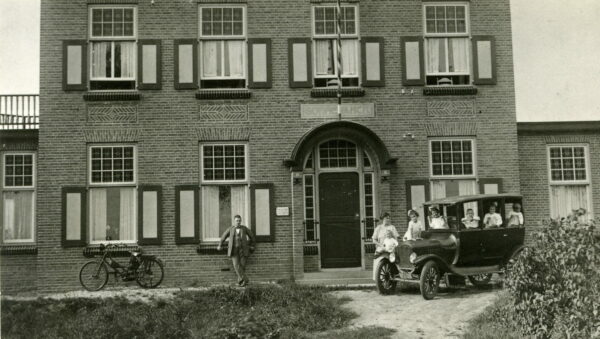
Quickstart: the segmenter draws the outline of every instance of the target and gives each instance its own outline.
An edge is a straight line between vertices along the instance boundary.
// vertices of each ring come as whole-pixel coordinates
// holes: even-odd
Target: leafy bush
[[[510,267],[506,277],[505,284],[514,301],[514,307],[512,315],[524,334],[545,338],[585,338],[600,337],[600,244],[593,223],[581,224],[571,220],[550,221],[546,227],[533,235],[533,244],[524,250]]]

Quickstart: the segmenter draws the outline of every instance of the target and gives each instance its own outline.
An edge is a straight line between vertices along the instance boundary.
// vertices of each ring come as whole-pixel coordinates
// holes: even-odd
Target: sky
[[[511,0],[517,121],[547,121],[600,120],[600,0]],[[0,94],[39,94],[39,12],[40,0],[0,0]]]

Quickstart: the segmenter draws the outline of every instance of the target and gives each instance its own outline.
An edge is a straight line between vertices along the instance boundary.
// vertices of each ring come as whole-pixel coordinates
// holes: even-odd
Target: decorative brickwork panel
[[[139,131],[136,129],[95,129],[91,130],[85,130],[84,133],[86,142],[90,143],[97,142],[138,142],[138,137]]]
[[[544,141],[547,143],[589,143],[589,142],[591,138],[587,135],[546,135],[548,136],[544,136]]]
[[[250,137],[250,130],[245,127],[225,127],[221,128],[217,127],[208,127],[206,128],[197,128],[197,133],[199,141],[248,141]]]
[[[111,105],[88,105],[87,109],[88,117],[88,122],[118,123],[130,122],[134,123],[137,122],[137,106],[133,105],[123,105],[119,106]]]
[[[301,114],[301,118],[305,119],[324,118],[336,118],[338,117],[336,104],[300,104]],[[342,104],[341,111],[341,115],[346,118],[361,117],[375,117],[375,107],[374,103],[350,103],[348,104]]]
[[[201,121],[248,121],[248,105],[199,105],[199,115]]]
[[[428,137],[446,136],[476,136],[478,129],[478,123],[474,122],[435,122],[431,123],[423,124]]]
[[[475,106],[473,101],[427,101],[427,115],[431,117],[442,117],[471,116],[475,115]]]

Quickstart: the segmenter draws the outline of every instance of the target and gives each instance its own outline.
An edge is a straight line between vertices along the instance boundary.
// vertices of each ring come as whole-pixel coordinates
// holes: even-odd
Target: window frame
[[[126,186],[128,187],[133,186],[137,187],[138,155],[137,150],[137,145],[133,143],[109,143],[105,144],[91,143],[88,144],[87,165],[88,166],[87,173],[87,179],[89,187],[105,187]],[[124,182],[96,183],[92,182],[92,149],[96,147],[101,147],[99,148],[110,147],[133,147],[133,176],[134,180],[130,182]]]
[[[468,76],[469,80],[467,84],[453,84],[450,86],[468,86],[472,84],[474,80],[473,75],[473,61],[470,23],[470,6],[469,2],[463,1],[453,1],[451,2],[424,2],[422,6],[422,21],[424,44],[423,50],[425,67],[424,68],[425,83],[427,84],[427,77],[441,77],[464,76]],[[467,72],[438,72],[428,73],[428,39],[441,39],[445,40],[446,47],[445,62],[448,69],[449,65],[449,51],[448,46],[450,38],[466,38],[468,42],[467,45],[467,64],[469,68]],[[427,7],[438,7],[440,6],[448,7],[451,6],[463,6],[465,9],[465,22],[466,32],[454,33],[431,33],[427,32],[427,22],[426,13]],[[441,85],[426,85],[429,86],[444,86],[443,84]]]
[[[313,67],[312,66],[313,87],[318,88],[327,88],[327,86],[323,87],[315,85],[315,79],[338,79],[337,67],[334,67],[332,75],[321,75],[317,74],[316,51],[316,41],[321,40],[336,40],[338,36],[337,34],[325,34],[317,35],[316,33],[315,12],[316,8],[332,8],[336,9],[337,6],[330,4],[318,4],[311,6],[311,32],[312,50],[311,55]],[[357,79],[359,85],[355,86],[345,86],[346,88],[351,87],[360,87],[362,77],[361,70],[362,61],[361,58],[360,20],[359,5],[352,3],[346,3],[341,5],[342,9],[350,7],[354,8],[355,22],[355,34],[349,34],[345,33],[340,35],[342,40],[356,40],[356,46],[355,51],[357,63],[357,76],[345,75],[341,75],[341,79]],[[334,65],[337,61],[336,57],[337,53],[337,45],[334,41],[333,45]]]
[[[251,204],[249,170],[249,143],[246,141],[219,141],[215,142],[199,142],[199,159],[200,177],[199,192],[200,200],[202,200],[202,186],[243,186],[245,193],[245,207],[246,215],[241,215],[242,219],[242,224],[252,229],[251,220],[252,211],[250,210],[252,206]],[[206,145],[231,145],[235,146],[240,145],[244,145],[244,155],[245,161],[244,166],[245,176],[245,180],[204,180],[204,156],[203,147]],[[221,238],[204,238],[205,230],[203,222],[202,212],[203,204],[200,204],[200,232],[199,237],[201,242],[218,242]]]
[[[235,80],[245,80],[245,86],[239,88],[248,88],[248,45],[247,22],[247,6],[243,4],[198,4],[198,52],[198,68],[199,72],[198,81],[198,85],[200,89],[208,89],[201,86],[202,81]],[[209,77],[204,77],[203,72],[203,42],[208,41],[220,41],[224,42],[228,40],[233,41],[242,41],[243,46],[242,51],[243,51],[242,58],[243,73],[242,77],[223,76]],[[241,8],[243,17],[243,35],[210,35],[204,36],[202,32],[202,8]],[[223,66],[225,53],[221,53],[221,66]],[[224,48],[224,43],[221,46],[222,51]],[[207,88],[210,89],[218,89],[222,87],[216,88]]]
[[[137,90],[138,84],[138,65],[139,61],[138,50],[138,13],[137,6],[133,5],[129,5],[117,4],[113,5],[109,4],[103,4],[99,5],[88,5],[88,23],[87,27],[88,31],[87,37],[88,45],[88,88],[91,88],[91,83],[95,81],[107,82],[134,81],[134,89],[94,89],[90,91],[132,91]],[[133,42],[134,46],[133,51],[134,58],[133,73],[133,77],[122,77],[118,78],[112,77],[93,77],[92,66],[93,68],[92,57],[92,45],[99,42],[110,42],[111,54],[114,57],[115,46],[115,42]],[[106,8],[115,9],[133,9],[133,36],[124,36],[98,37],[93,35],[93,9],[104,9]],[[111,57],[111,72],[114,73],[115,68],[114,66],[115,58]]]
[[[546,147],[547,171],[548,179],[548,183],[550,186],[555,185],[565,186],[578,185],[591,185],[591,180],[590,176],[591,172],[590,167],[590,161],[589,144],[585,143],[572,143],[558,144],[555,143],[551,144],[547,144]],[[584,149],[585,170],[586,176],[586,180],[555,180],[552,178],[551,157],[551,148],[559,147],[561,150],[561,155],[563,147],[568,148],[583,147]],[[561,172],[563,171],[561,168]]]
[[[360,170],[363,159],[361,151],[362,150],[357,143],[346,138],[342,137],[338,138],[334,137],[332,138],[328,138],[323,140],[316,145],[316,158],[313,154],[313,165],[314,169],[320,172],[336,172],[355,171]],[[321,160],[320,149],[322,145],[327,143],[331,141],[344,141],[350,143],[354,145],[355,153],[355,166],[338,167],[325,167],[321,166]]]
[[[32,244],[36,243],[37,232],[37,217],[36,219],[37,205],[37,151],[6,151],[4,152],[0,152],[1,157],[0,159],[1,171],[0,196],[1,201],[0,204],[0,216],[2,216],[2,227],[0,235],[1,244],[7,245],[26,244]],[[8,240],[4,239],[4,192],[32,192],[32,221],[31,226],[32,230],[30,239],[16,239]],[[32,186],[5,186],[6,155],[32,155]]]
[[[428,138],[428,157],[430,178],[435,180],[456,179],[476,179],[478,174],[477,167],[477,147],[476,138],[472,137],[435,137],[431,138]],[[437,141],[441,142],[446,141],[462,141],[471,141],[472,169],[473,169],[472,174],[453,175],[437,175],[433,173],[433,169],[432,142]]]

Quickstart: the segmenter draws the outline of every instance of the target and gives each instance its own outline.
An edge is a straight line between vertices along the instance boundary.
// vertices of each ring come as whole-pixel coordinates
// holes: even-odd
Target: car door
[[[459,240],[460,238],[459,247],[459,259],[457,263],[458,266],[475,266],[480,265],[483,259],[482,255],[483,241],[484,231],[480,229],[464,229],[459,232]]]
[[[482,257],[486,264],[490,265],[499,263],[504,257],[506,250],[507,244],[508,232],[506,228],[490,228],[482,230]]]

